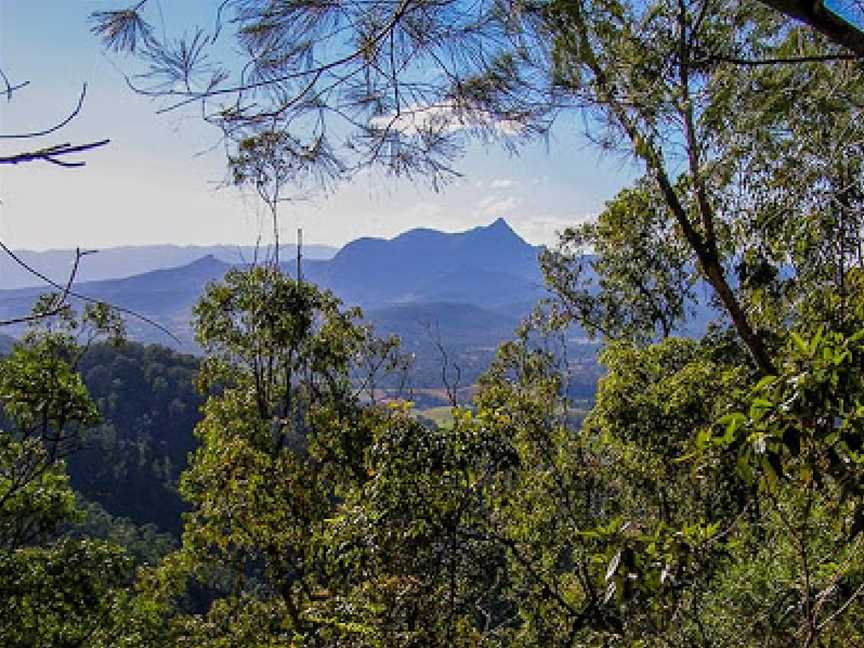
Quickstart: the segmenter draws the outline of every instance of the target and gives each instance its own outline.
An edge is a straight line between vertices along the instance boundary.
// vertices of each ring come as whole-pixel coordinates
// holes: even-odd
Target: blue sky
[[[158,105],[129,91],[118,68],[124,68],[124,61],[102,53],[95,37],[88,32],[87,16],[93,11],[117,6],[116,2],[85,0],[0,0],[0,66],[12,81],[30,80],[30,86],[16,94],[13,102],[0,101],[0,133],[27,131],[54,123],[74,107],[83,82],[88,84],[87,100],[80,116],[60,133],[40,141],[40,145],[111,138],[110,146],[87,154],[85,169],[63,169],[42,163],[0,168],[0,237],[16,248],[99,247],[126,244],[173,243],[249,243],[269,231],[258,202],[231,189],[217,189],[224,176],[224,160],[216,132],[189,114],[156,115]],[[339,245],[361,236],[391,236],[417,226],[456,232],[503,217],[529,242],[550,243],[562,227],[592,217],[635,173],[620,157],[603,157],[580,135],[574,122],[557,126],[549,141],[529,145],[514,157],[497,146],[473,146],[455,166],[464,176],[437,193],[426,187],[374,174],[362,174],[330,196],[282,207],[283,241],[293,241],[297,226],[303,227],[305,241]],[[161,0],[169,25],[190,25],[209,18],[213,3],[202,0]],[[16,143],[0,139],[0,151],[16,151]]]

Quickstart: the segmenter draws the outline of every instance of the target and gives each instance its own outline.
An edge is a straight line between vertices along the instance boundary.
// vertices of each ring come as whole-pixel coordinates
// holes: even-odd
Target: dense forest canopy
[[[831,646],[864,642],[864,273],[861,243],[863,81],[855,47],[812,18],[821,35],[762,4],[677,0],[632,3],[606,0],[524,3],[231,1],[218,4],[220,35],[236,36],[242,55],[239,81],[205,57],[214,34],[173,43],[159,41],[142,12],[153,10],[147,2],[94,15],[94,29],[113,50],[137,53],[149,71],[146,91],[180,104],[199,103],[229,142],[229,167],[275,202],[273,188],[317,186],[373,162],[435,183],[447,175],[454,150],[469,135],[501,137],[512,143],[548,130],[560,110],[579,110],[598,145],[636,158],[645,174],[608,203],[595,222],[567,230],[541,260],[552,296],[502,345],[467,407],[454,408],[452,424],[440,427],[413,416],[409,400],[376,398],[376,377],[404,366],[397,340],[380,338],[332,294],[281,272],[275,262],[232,271],[206,289],[193,315],[199,342],[207,353],[200,366],[137,347],[106,362],[84,352],[95,335],[117,336],[117,322],[105,307],[89,308],[79,320],[66,310],[37,316],[34,331],[2,361],[0,392],[6,419],[0,447],[0,596],[11,613],[0,618],[0,636],[8,645],[265,646]],[[195,401],[185,380],[194,370],[203,405],[179,489],[187,507],[176,545],[150,527],[135,532],[76,499],[74,449],[101,417],[144,431],[142,438],[190,449],[168,432]],[[569,369],[562,333],[575,324],[596,337],[605,369],[592,409],[583,416],[568,397]],[[112,463],[91,470],[172,484],[180,465],[161,463],[102,424],[95,436]],[[694,299],[714,304],[718,317],[703,336],[680,337]],[[121,387],[137,393],[132,402],[114,396]]]
[[[153,524],[163,532],[179,535],[182,512],[187,509],[177,491],[177,482],[196,443],[191,431],[200,418],[199,410],[202,400],[194,385],[199,363],[196,358],[175,353],[162,347],[141,345],[127,342],[118,347],[102,343],[92,346],[83,355],[77,368],[102,418],[101,423],[87,430],[80,449],[68,458],[68,469],[72,486],[87,499],[101,505],[113,515],[132,519],[140,524]]]

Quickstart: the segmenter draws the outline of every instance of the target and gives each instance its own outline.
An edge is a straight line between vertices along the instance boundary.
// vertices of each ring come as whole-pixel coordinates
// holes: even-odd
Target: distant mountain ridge
[[[415,229],[390,239],[361,238],[350,243],[328,260],[310,259],[304,246],[303,277],[333,291],[346,304],[363,306],[373,324],[379,319],[385,331],[406,336],[418,336],[434,324],[447,341],[467,341],[494,349],[543,293],[542,277],[537,259],[540,249],[523,241],[502,218],[490,225],[452,234],[426,229]],[[192,309],[208,282],[219,280],[233,264],[209,253],[185,265],[159,269],[118,279],[77,282],[74,289],[81,294],[138,312],[170,330],[180,342],[135,317],[127,320],[130,337],[143,342],[154,342],[188,351],[197,351],[190,327]],[[0,318],[15,317],[27,312],[34,299],[46,288],[0,289]],[[295,273],[294,262],[284,263],[285,272]]]
[[[502,218],[489,225],[454,234],[428,229],[414,229],[390,239],[361,238],[346,245],[330,261],[311,261],[304,268],[309,279],[332,290],[345,301],[367,307],[420,302],[463,302],[490,307],[499,307],[536,300],[543,292],[543,281],[538,262],[539,247],[531,246],[518,236]]]
[[[185,265],[209,254],[226,263],[239,264],[251,262],[255,257],[255,246],[221,245],[143,245],[107,248],[86,256],[78,267],[77,282],[84,282],[117,279],[166,268]],[[25,263],[58,283],[66,283],[76,254],[73,249],[56,249],[44,251],[14,250],[15,254]],[[40,280],[6,255],[0,255],[0,289],[12,289],[39,286]],[[307,259],[330,259],[339,248],[321,245],[305,245],[302,252]],[[287,259],[296,255],[295,245],[284,245],[281,252]],[[259,258],[266,253],[266,246],[258,250]]]

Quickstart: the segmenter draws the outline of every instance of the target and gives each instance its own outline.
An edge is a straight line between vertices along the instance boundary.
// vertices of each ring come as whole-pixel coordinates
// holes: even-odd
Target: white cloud
[[[473,109],[458,105],[450,99],[439,104],[404,106],[398,115],[393,114],[376,117],[370,120],[370,127],[394,130],[406,135],[413,136],[429,132],[436,133],[449,133],[470,129],[491,129],[498,135],[513,136],[522,134],[526,129],[526,124],[513,119],[502,119],[485,110]]]
[[[596,218],[596,214],[550,213],[542,213],[534,215],[527,215],[523,217],[516,217],[511,225],[531,244],[555,245],[558,240],[558,234],[566,228],[590,221]]]
[[[490,183],[490,188],[495,189],[508,189],[513,188],[514,184],[513,180],[509,179],[493,179]]]
[[[512,196],[503,199],[496,196],[489,196],[481,200],[478,206],[478,213],[482,216],[488,218],[496,218],[510,215],[519,205],[520,200]]]

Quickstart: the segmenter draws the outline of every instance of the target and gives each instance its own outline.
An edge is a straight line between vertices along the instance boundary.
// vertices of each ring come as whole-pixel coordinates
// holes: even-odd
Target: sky
[[[224,151],[218,146],[218,133],[189,113],[156,114],[159,105],[129,90],[121,72],[132,64],[102,51],[98,40],[89,31],[87,17],[95,10],[118,7],[117,0],[0,0],[0,67],[13,83],[28,80],[29,86],[15,93],[11,102],[0,98],[0,135],[40,129],[58,122],[74,108],[84,83],[88,84],[86,99],[79,116],[60,132],[38,141],[40,146],[68,142],[78,144],[110,137],[110,145],[84,154],[85,168],[65,169],[41,162],[0,167],[0,239],[17,249],[88,248],[165,243],[184,244],[247,244],[270,231],[259,202],[231,188],[219,188],[225,177]],[[602,155],[580,134],[575,120],[556,126],[548,140],[529,144],[515,156],[496,145],[472,145],[454,166],[463,176],[436,193],[425,185],[366,172],[339,187],[334,194],[281,207],[281,241],[293,242],[297,228],[302,227],[305,242],[340,246],[360,236],[390,237],[417,226],[456,232],[504,218],[524,238],[533,244],[553,244],[558,230],[594,217],[614,194],[636,176],[636,170],[620,157]],[[203,0],[161,0],[171,25],[191,26],[209,20],[214,2]],[[0,139],[0,156],[20,151],[23,141]]]

